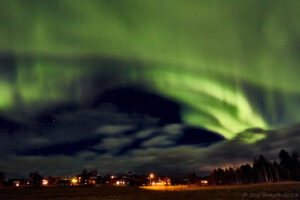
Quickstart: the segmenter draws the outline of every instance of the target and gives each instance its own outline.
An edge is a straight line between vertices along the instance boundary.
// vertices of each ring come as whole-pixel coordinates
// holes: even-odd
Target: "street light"
[[[77,178],[73,177],[75,178],[72,178],[71,183],[73,186],[77,185],[78,181]]]
[[[43,179],[42,181],[42,185],[44,185],[44,186],[48,185],[48,180],[47,179]]]
[[[154,177],[154,174],[152,172],[149,176],[150,182],[150,186],[152,183],[151,179],[155,178]]]

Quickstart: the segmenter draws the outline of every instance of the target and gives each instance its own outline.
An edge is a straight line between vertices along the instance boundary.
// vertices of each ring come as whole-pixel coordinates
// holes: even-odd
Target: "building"
[[[171,179],[167,177],[163,177],[165,178],[161,178],[153,179],[153,181],[151,181],[151,185],[154,186],[171,186]]]
[[[208,181],[209,180],[204,179],[200,180],[200,186],[208,186]]]

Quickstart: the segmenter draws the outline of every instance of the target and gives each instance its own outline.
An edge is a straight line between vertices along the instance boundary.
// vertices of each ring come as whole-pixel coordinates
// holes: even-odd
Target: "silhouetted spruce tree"
[[[258,159],[255,158],[253,163],[253,167],[255,172],[256,173],[258,178],[258,182],[262,183],[267,182],[272,182],[273,180],[273,178],[271,169],[271,165],[269,161],[264,158],[264,156],[260,155]]]
[[[277,182],[287,180],[291,180],[300,181],[300,164],[299,157],[297,152],[293,152],[291,156],[287,151],[281,150],[279,153],[280,162],[279,164],[275,161],[272,163],[268,161],[265,157],[261,155],[253,160],[253,164],[252,168],[249,164],[242,165],[238,168],[234,169],[230,167],[224,170],[220,168],[213,170],[209,177],[210,184],[214,185],[233,184],[247,184],[254,183]]]
[[[225,172],[223,169],[219,168],[217,170],[215,169],[210,176],[211,177],[210,179],[213,185],[220,185],[224,184],[224,180]]]
[[[43,176],[40,175],[39,172],[31,172],[29,175],[29,179],[30,177],[32,181],[32,185],[35,186],[40,186],[42,181]]]
[[[295,152],[292,152],[291,160],[292,158],[291,165],[292,165],[291,168],[291,172],[292,180],[299,181],[300,179],[300,165],[298,153],[294,151]]]
[[[227,171],[227,184],[238,184],[237,174],[236,174],[235,170],[231,167],[229,167]]]
[[[216,178],[217,174],[217,170],[215,168],[210,175],[209,178],[211,186],[212,185],[217,185],[217,176]]]
[[[185,175],[185,179],[186,177],[189,181],[189,183],[194,184],[197,180],[198,179],[196,174],[194,173],[189,173]]]
[[[274,174],[274,181],[277,182],[281,181],[282,180],[280,172],[280,166],[279,165],[275,160],[272,165],[272,169]]]
[[[292,173],[295,164],[292,158],[287,151],[283,150],[281,150],[279,154],[280,162],[280,167],[282,168],[281,173],[282,171],[282,178],[283,176],[285,180],[291,180],[293,179],[292,174],[293,176],[293,171]]]
[[[248,184],[253,183],[253,172],[252,167],[248,164],[244,165],[243,165],[238,169],[240,169],[239,176],[240,183],[244,184]]]
[[[224,184],[228,184],[226,185],[230,184],[230,177],[229,170],[226,168],[225,168],[223,176],[221,180],[221,184],[223,185]]]

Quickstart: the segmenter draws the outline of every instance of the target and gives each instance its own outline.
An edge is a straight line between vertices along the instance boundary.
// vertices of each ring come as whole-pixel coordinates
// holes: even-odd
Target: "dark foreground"
[[[175,187],[161,188],[161,190],[155,190],[143,189],[136,187],[122,187],[105,185],[98,187],[76,188],[58,188],[54,187],[42,188],[0,188],[0,199],[7,200],[18,199],[35,200],[39,199],[60,200],[68,200],[70,199],[79,200],[133,200],[192,200],[197,199],[202,200],[227,200],[268,199],[280,199],[289,200],[300,199],[300,183],[282,183],[278,184],[265,184],[241,186],[229,186],[203,187],[199,188],[191,187]]]

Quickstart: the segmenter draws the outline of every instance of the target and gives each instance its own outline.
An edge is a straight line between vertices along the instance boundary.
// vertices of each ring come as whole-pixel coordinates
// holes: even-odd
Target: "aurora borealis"
[[[194,170],[199,168],[194,158],[202,154],[211,155],[224,145],[237,142],[242,152],[244,147],[250,156],[265,144],[269,144],[274,140],[292,139],[294,127],[300,120],[300,70],[299,65],[300,35],[299,16],[300,2],[295,0],[247,0],[242,2],[238,0],[224,1],[167,0],[163,1],[117,0],[43,0],[2,0],[0,4],[0,115],[3,119],[20,124],[14,135],[7,136],[5,125],[0,131],[2,140],[11,145],[11,149],[2,151],[16,156],[15,161],[30,164],[30,159],[37,160],[44,159],[47,155],[25,153],[19,156],[17,152],[36,152],[20,141],[25,140],[38,143],[36,148],[40,150],[50,146],[75,142],[79,145],[84,141],[99,150],[98,152],[85,149],[80,149],[75,157],[65,155],[64,151],[57,153],[58,157],[52,155],[40,163],[63,162],[79,162],[78,166],[83,167],[85,163],[80,156],[84,155],[95,161],[90,164],[91,169],[98,162],[105,167],[117,159],[125,169],[145,166],[160,161],[155,157],[167,156],[173,153],[184,159],[175,163],[174,158],[170,158],[168,165],[187,167]],[[157,125],[156,122],[161,115],[150,113],[149,118],[132,115],[128,110],[117,110],[122,103],[118,102],[113,105],[99,105],[99,113],[89,105],[106,92],[125,87],[137,87],[148,92],[146,94],[138,92],[139,95],[155,95],[156,102],[164,102],[162,108],[170,102],[177,105],[180,120]],[[224,142],[199,147],[194,144],[183,144],[177,141],[183,129],[192,127],[210,131],[224,137]],[[48,114],[48,111],[62,104],[76,105],[78,108]],[[54,126],[36,121],[41,112],[52,117]],[[140,145],[125,155],[114,155],[121,150],[136,143],[140,141]],[[69,125],[78,123],[81,119],[85,128],[75,134]],[[288,142],[275,148],[297,148]],[[2,155],[2,163],[13,162]],[[142,102],[145,107],[150,106],[145,97]],[[134,132],[129,136],[122,133],[130,130]],[[214,165],[212,160],[202,170]],[[223,163],[230,163],[226,154]],[[97,130],[97,138],[92,130]],[[5,169],[8,164],[0,164]],[[238,155],[234,162],[239,162]],[[90,143],[92,139],[99,142]]]

